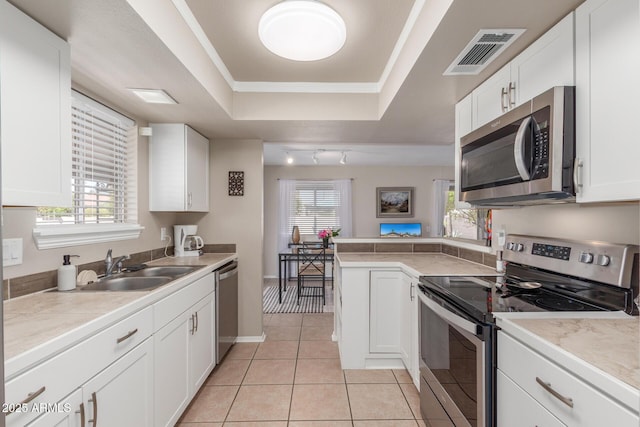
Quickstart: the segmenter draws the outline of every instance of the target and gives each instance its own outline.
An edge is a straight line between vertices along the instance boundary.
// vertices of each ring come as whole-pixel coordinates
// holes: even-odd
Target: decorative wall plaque
[[[244,196],[244,171],[229,171],[228,196]]]

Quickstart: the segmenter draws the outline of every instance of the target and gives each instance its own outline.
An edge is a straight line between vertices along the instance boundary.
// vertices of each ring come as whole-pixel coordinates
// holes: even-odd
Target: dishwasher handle
[[[236,261],[232,261],[232,262],[226,265],[215,271],[217,275],[219,280],[222,280],[232,276],[238,274],[238,262]]]

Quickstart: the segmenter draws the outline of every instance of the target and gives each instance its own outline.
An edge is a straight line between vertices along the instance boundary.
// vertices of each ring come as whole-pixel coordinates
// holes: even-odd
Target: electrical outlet
[[[168,239],[169,237],[167,233],[167,228],[165,227],[161,227],[160,232],[160,240],[163,241]]]

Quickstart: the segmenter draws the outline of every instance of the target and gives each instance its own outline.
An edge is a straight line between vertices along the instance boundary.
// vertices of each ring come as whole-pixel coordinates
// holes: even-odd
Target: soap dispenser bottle
[[[58,268],[57,279],[57,285],[59,291],[66,291],[76,289],[77,266],[70,263],[70,257],[80,257],[77,255],[63,255],[63,265]]]

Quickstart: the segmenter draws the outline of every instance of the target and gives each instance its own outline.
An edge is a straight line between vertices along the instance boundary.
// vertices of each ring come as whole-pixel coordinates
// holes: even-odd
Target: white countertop
[[[495,313],[498,326],[517,339],[528,345],[559,365],[573,372],[579,377],[605,393],[610,395],[638,413],[640,409],[640,318],[627,315],[621,312],[559,313]]]
[[[145,264],[152,265],[201,265],[203,268],[152,290],[119,292],[107,291],[48,291],[9,300],[4,302],[4,335],[5,379],[9,379],[41,361],[69,348],[84,339],[178,290],[215,269],[236,258],[237,254],[228,254],[209,253],[198,257],[168,257]]]
[[[341,267],[346,268],[400,268],[404,270],[410,275],[417,277],[422,276],[494,276],[500,275],[494,268],[445,254],[437,253],[339,253],[339,247],[336,256]]]

